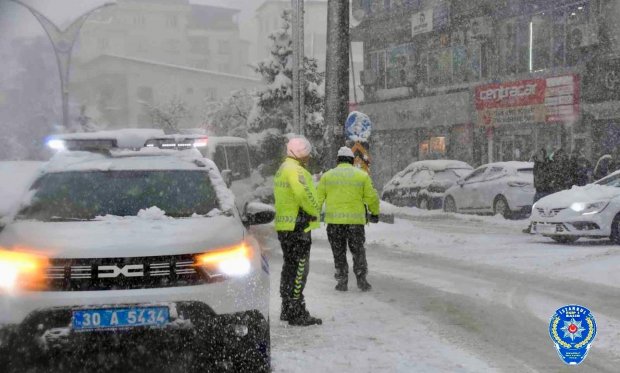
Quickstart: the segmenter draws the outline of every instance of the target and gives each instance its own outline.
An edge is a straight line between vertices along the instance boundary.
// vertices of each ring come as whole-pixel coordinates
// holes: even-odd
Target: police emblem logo
[[[589,309],[579,305],[567,305],[556,310],[550,321],[549,331],[551,340],[554,344],[559,356],[564,363],[571,365],[578,365],[586,358],[597,331],[595,319]]]

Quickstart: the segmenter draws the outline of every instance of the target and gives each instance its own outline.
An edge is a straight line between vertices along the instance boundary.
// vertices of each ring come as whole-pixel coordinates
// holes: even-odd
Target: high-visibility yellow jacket
[[[325,222],[329,224],[366,224],[366,205],[371,214],[378,215],[380,211],[380,207],[378,195],[373,186],[372,181],[369,175],[363,171],[347,163],[340,163],[337,167],[325,173],[321,178],[318,187],[319,207],[325,203]]]
[[[296,160],[292,158],[287,158],[280,167],[274,178],[274,191],[276,215],[275,222],[275,227],[276,231],[293,231],[298,220],[298,216],[300,209],[310,216],[316,219],[305,228],[305,233],[320,226],[319,219],[320,210],[315,186],[310,173]]]

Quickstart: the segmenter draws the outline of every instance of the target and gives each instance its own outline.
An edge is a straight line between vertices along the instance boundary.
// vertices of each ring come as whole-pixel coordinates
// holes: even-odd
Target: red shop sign
[[[545,103],[546,79],[534,79],[528,80],[490,84],[479,86],[475,88],[476,99],[476,110],[480,111],[485,109],[514,107],[536,105]]]

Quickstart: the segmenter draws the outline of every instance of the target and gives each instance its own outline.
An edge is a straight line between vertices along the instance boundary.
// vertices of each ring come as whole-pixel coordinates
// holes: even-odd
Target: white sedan
[[[532,227],[532,233],[540,234],[562,243],[574,242],[581,237],[596,238],[609,238],[615,243],[620,244],[620,171],[591,184],[581,187],[577,187],[556,193],[541,199],[534,205],[531,217]]]
[[[456,185],[447,190],[444,202],[444,211],[449,212],[474,213],[488,213],[499,214],[507,218],[520,213],[526,213],[530,211],[535,193],[533,182],[533,163],[523,162],[501,162],[482,165],[467,176],[457,181]]]

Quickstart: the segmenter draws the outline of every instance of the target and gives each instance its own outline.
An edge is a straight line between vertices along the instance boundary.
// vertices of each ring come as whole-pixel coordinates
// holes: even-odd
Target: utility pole
[[[335,166],[338,148],[345,145],[344,132],[344,126],[348,113],[349,87],[349,55],[350,51],[349,22],[349,1],[335,0],[328,0],[327,45],[325,114],[327,144],[329,149],[326,160],[326,166]]]
[[[28,9],[31,13],[39,22],[46,33],[52,45],[56,58],[58,67],[62,100],[62,120],[63,126],[67,131],[70,127],[69,114],[69,77],[71,65],[72,51],[84,22],[92,13],[104,7],[117,4],[115,0],[109,1],[97,7],[82,15],[73,22],[66,29],[62,30],[39,11],[35,9],[21,0],[11,0],[14,2],[23,6]]]
[[[293,53],[293,125],[299,135],[304,135],[305,117],[305,74],[304,63],[305,57],[304,48],[304,0],[291,0],[292,14],[292,31]]]

